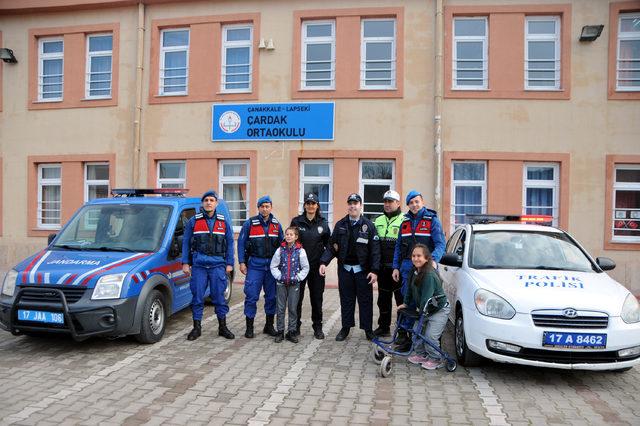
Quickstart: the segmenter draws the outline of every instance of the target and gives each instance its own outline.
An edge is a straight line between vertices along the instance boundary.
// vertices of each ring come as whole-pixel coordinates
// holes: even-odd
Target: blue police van
[[[81,207],[59,233],[50,235],[48,247],[27,258],[7,273],[2,284],[0,299],[0,327],[14,334],[66,333],[79,341],[95,336],[115,337],[133,335],[142,343],[155,343],[162,339],[168,317],[191,304],[190,277],[182,272],[182,237],[186,223],[200,209],[201,199],[183,197],[186,190],[148,189],[113,190],[114,197],[94,200]],[[217,211],[222,213],[230,220],[229,210],[223,200],[219,200]],[[228,276],[225,297],[227,301],[231,297],[233,274]]]

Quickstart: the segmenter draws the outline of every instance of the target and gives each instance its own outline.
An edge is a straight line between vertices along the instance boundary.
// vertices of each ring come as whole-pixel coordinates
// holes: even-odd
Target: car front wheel
[[[456,356],[459,364],[466,367],[476,367],[480,365],[482,361],[482,357],[469,349],[466,343],[466,338],[464,328],[464,324],[462,311],[460,310],[456,315],[455,328],[454,332],[455,334],[455,340]]]
[[[141,319],[141,323],[140,334],[136,335],[137,340],[142,343],[148,344],[155,343],[161,340],[165,331],[166,319],[165,299],[162,293],[157,290],[153,290],[147,297],[144,303],[143,311]]]

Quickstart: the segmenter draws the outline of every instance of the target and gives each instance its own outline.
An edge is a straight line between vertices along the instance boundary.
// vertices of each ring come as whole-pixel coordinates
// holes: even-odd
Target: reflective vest
[[[266,233],[259,216],[255,216],[250,219],[251,223],[249,233],[249,240],[247,246],[247,256],[252,256],[260,258],[272,258],[276,251],[280,246],[281,241],[279,239],[280,224],[273,216],[271,220],[268,224],[268,228]]]
[[[381,253],[381,262],[386,266],[392,266],[396,240],[398,238],[403,216],[401,212],[396,215],[390,218],[383,214],[376,218],[374,222],[380,241]]]
[[[416,244],[420,243],[426,245],[431,253],[435,247],[431,236],[432,217],[424,217],[420,219],[414,230],[412,227],[411,219],[405,216],[404,217],[401,226],[400,234],[401,238],[400,242],[401,248],[401,255],[402,259],[410,259],[413,248]]]
[[[226,224],[224,215],[220,214],[216,214],[213,229],[209,229],[206,218],[202,212],[195,215],[195,221],[191,243],[192,251],[201,253],[208,256],[219,256],[225,258],[227,246],[225,237],[226,233]]]

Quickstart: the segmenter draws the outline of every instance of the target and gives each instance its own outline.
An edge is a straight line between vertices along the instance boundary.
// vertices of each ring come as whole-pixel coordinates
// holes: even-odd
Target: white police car
[[[476,366],[485,358],[500,362],[567,369],[602,370],[626,370],[640,362],[640,304],[630,291],[603,272],[616,266],[611,259],[601,257],[594,259],[567,232],[548,226],[523,223],[491,223],[499,221],[547,220],[548,217],[520,217],[476,215],[471,220],[484,223],[467,224],[457,229],[449,240],[439,268],[445,290],[452,306],[451,318],[454,322],[456,354],[460,365]]]

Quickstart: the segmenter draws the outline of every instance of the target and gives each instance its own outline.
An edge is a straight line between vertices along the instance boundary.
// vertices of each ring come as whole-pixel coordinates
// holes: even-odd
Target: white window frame
[[[221,160],[218,162],[219,172],[219,196],[223,197],[225,184],[246,184],[246,198],[245,202],[246,206],[246,215],[247,219],[251,217],[250,210],[250,196],[251,192],[250,183],[250,177],[251,171],[249,159],[234,159],[232,160]],[[245,165],[247,172],[246,176],[224,176],[224,165],[232,165],[237,164]],[[233,228],[234,232],[240,232],[243,225],[234,225]],[[231,211],[231,207],[227,204],[228,207]]]
[[[182,184],[182,189],[186,188],[187,175],[186,160],[162,160],[157,162],[156,171],[156,180],[157,188],[163,188],[162,184],[173,184],[171,185]],[[160,172],[161,164],[165,163],[180,163],[184,168],[184,178],[160,178]]]
[[[104,180],[100,179],[88,179],[88,170],[90,166],[107,166],[109,169],[109,173],[111,172],[109,162],[92,162],[84,164],[84,201],[86,202],[90,201],[89,198],[89,186],[107,186],[107,195],[110,191],[110,183],[109,179]]]
[[[640,164],[616,164],[614,170],[613,183],[612,206],[611,240],[612,242],[635,243],[640,243],[640,231],[637,237],[631,236],[615,236],[615,221],[621,219],[616,219],[616,198],[617,190],[636,191],[640,191],[640,183],[630,182],[617,182],[617,170],[621,169],[626,170],[640,170]],[[627,210],[636,210],[634,209],[624,209]]]
[[[328,210],[326,213],[326,218],[329,223],[333,223],[333,175],[333,159],[316,159],[312,160],[301,160],[299,163],[299,188],[298,207],[299,211],[303,211],[304,201],[304,183],[313,184],[313,183],[320,184],[328,184],[329,189],[328,202]],[[329,164],[329,176],[313,176],[307,177],[304,173],[304,166],[308,164]]]
[[[525,19],[525,39],[524,76],[525,90],[536,91],[557,91],[561,90],[561,44],[560,40],[561,28],[561,20],[560,16],[527,16]],[[528,47],[530,41],[553,41],[554,43],[554,86],[530,86],[528,73],[529,69],[528,65],[530,61]],[[529,27],[528,23],[534,21],[555,21],[555,34],[534,34],[532,35],[528,33]],[[546,60],[535,60],[543,62],[551,62]],[[534,68],[530,71],[536,71]],[[539,79],[531,79],[534,80],[541,80]]]
[[[335,20],[311,20],[302,22],[301,33],[302,45],[301,52],[301,74],[300,85],[301,90],[335,90],[335,86],[336,38],[336,25]],[[306,86],[307,76],[307,71],[306,66],[309,61],[307,61],[307,46],[314,44],[326,44],[331,43],[330,86]],[[331,36],[315,37],[307,37],[307,27],[310,25],[324,25],[331,25]],[[325,61],[315,61],[318,62],[327,62]]]
[[[488,53],[489,34],[488,21],[488,17],[474,16],[460,16],[453,19],[452,31],[453,33],[452,60],[452,90],[488,90],[488,66],[489,62]],[[456,72],[458,70],[457,63],[457,42],[482,42],[483,47],[482,70],[482,85],[471,86],[469,85],[458,85],[457,82],[464,79],[458,79]],[[485,26],[485,36],[455,36],[455,22],[459,20],[478,20],[483,19]],[[459,62],[465,61],[470,62],[478,62],[478,60],[470,59],[464,59]],[[469,70],[477,71],[477,69],[464,69]]]
[[[451,202],[450,207],[450,227],[451,235],[457,229],[465,224],[456,224],[456,206],[467,206],[465,205],[456,203],[456,187],[481,187],[481,214],[486,214],[487,208],[487,188],[488,166],[486,161],[467,161],[461,160],[459,161],[453,161],[451,165],[451,193],[450,198]],[[455,164],[482,164],[484,167],[484,178],[482,181],[478,180],[455,180]]]
[[[618,19],[618,38],[616,44],[616,91],[633,92],[640,91],[640,86],[632,87],[619,85],[619,80],[618,75],[620,71],[620,63],[622,60],[620,57],[620,45],[622,40],[640,40],[640,31],[636,32],[622,32],[621,29],[622,19],[626,19],[631,18],[640,19],[640,13],[620,13]],[[623,71],[640,71],[639,67],[634,69],[626,69]],[[640,61],[640,57],[636,60]]]
[[[110,33],[99,33],[91,34],[86,37],[86,53],[87,51],[86,59],[85,92],[85,99],[112,99],[113,81],[113,33],[109,32]],[[91,70],[91,59],[95,57],[107,57],[111,57],[111,66],[109,72],[109,95],[90,95],[91,82],[90,79],[92,74],[94,74]],[[99,37],[102,36],[112,36],[112,49],[110,50],[90,52],[90,39],[94,37]],[[94,73],[97,74],[105,74],[105,72]],[[98,82],[105,82],[108,80],[100,81]],[[101,91],[105,89],[97,89]]]
[[[542,163],[526,162],[523,166],[523,178],[522,201],[522,215],[526,214],[526,208],[539,208],[541,207],[527,206],[526,203],[526,190],[529,188],[549,188],[553,190],[553,203],[552,208],[553,226],[558,226],[559,218],[559,212],[560,208],[559,203],[559,174],[560,168],[558,163]],[[550,167],[554,169],[554,180],[529,180],[527,177],[527,169],[530,167]]]
[[[63,37],[47,37],[38,39],[38,102],[58,102],[63,100],[64,92],[64,41]],[[44,70],[44,60],[55,60],[57,59],[62,60],[62,75],[51,75],[47,77],[57,76],[61,77],[61,92],[59,97],[53,98],[43,98]],[[58,42],[62,42],[62,52],[48,53],[44,53],[43,50],[44,43],[51,42]]]
[[[159,93],[160,96],[179,96],[188,94],[189,78],[189,49],[191,40],[189,27],[182,28],[174,28],[161,30],[159,44],[160,42]],[[182,51],[186,51],[185,84],[185,90],[180,92],[176,91],[169,92],[165,92],[165,87],[164,82],[165,78],[164,74],[165,68],[165,53],[172,52],[180,52]],[[175,32],[177,31],[187,31],[188,35],[188,45],[163,47],[164,34],[170,32]],[[167,79],[175,78],[179,78],[181,77],[167,77]]]
[[[37,227],[40,229],[53,230],[61,228],[62,212],[62,165],[59,163],[50,163],[48,164],[39,164],[37,169],[38,177],[38,189],[37,212]],[[56,224],[46,224],[42,223],[43,216],[42,213],[42,194],[44,186],[56,186],[56,185],[60,187],[60,201],[58,201],[60,214],[60,222]],[[42,178],[42,171],[47,168],[56,168],[60,170],[60,178],[54,179],[46,179]]]
[[[384,159],[361,159],[359,162],[359,192],[363,199],[362,205],[363,209],[362,214],[380,214],[377,212],[368,212],[364,210],[366,201],[367,204],[375,204],[383,206],[384,204],[382,199],[373,202],[365,200],[364,185],[388,185],[390,190],[395,189],[396,175],[396,166],[394,160]],[[363,179],[363,169],[364,163],[391,163],[392,169],[392,179]]]
[[[394,16],[393,18],[375,18],[363,19],[361,20],[360,65],[360,90],[397,90],[397,76],[396,71],[397,65],[397,20]],[[366,64],[373,61],[367,61],[366,56],[366,46],[368,42],[391,42],[391,57],[389,61],[391,62],[391,73],[390,77],[391,83],[390,85],[366,85]],[[393,21],[394,27],[394,33],[393,37],[364,37],[364,27],[366,22],[371,22],[373,21]],[[388,62],[386,61],[376,61],[379,62]],[[367,71],[376,71],[375,69]],[[388,70],[380,70],[384,71]]]
[[[253,24],[248,24],[226,25],[223,26],[222,37],[222,48],[221,53],[222,57],[221,62],[221,85],[220,89],[222,93],[252,93],[253,52]],[[244,47],[249,47],[249,59],[248,88],[227,89],[225,79],[226,75],[226,54],[227,48],[241,48]],[[227,34],[228,30],[239,29],[246,29],[248,28],[250,32],[250,40],[234,41],[227,41]],[[232,82],[229,84],[237,84],[244,83],[246,82]]]

